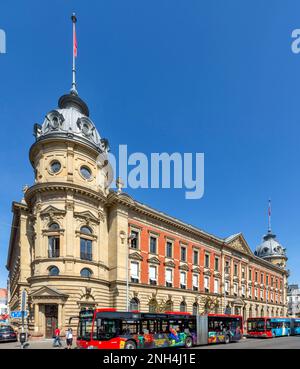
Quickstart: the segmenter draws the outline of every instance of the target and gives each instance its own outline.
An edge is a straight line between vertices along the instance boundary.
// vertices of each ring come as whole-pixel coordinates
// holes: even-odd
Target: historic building
[[[300,289],[298,285],[299,284],[290,284],[288,287],[287,296],[288,308],[287,312],[289,316],[296,317],[300,317]]]
[[[59,98],[58,107],[47,114],[43,124],[34,126],[35,141],[28,152],[35,176],[34,185],[24,187],[24,197],[21,202],[12,202],[13,217],[7,263],[10,293],[9,304],[11,311],[20,309],[22,290],[27,292],[28,327],[31,334],[52,337],[53,328],[57,325],[64,330],[68,326],[70,317],[77,316],[80,309],[88,307],[113,307],[125,311],[128,302],[132,310],[151,311],[178,310],[196,313],[229,311],[244,316],[286,315],[286,297],[287,275],[285,268],[286,254],[272,234],[265,235],[263,244],[258,247],[255,256],[241,233],[236,234],[224,239],[212,235],[140,203],[125,193],[109,189],[109,183],[112,176],[110,165],[107,161],[108,140],[102,139],[89,116],[89,108],[73,89],[72,92]],[[129,275],[129,290],[125,287]]]

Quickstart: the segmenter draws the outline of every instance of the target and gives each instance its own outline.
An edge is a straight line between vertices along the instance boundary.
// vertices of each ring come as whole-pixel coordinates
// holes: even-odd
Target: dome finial
[[[75,15],[75,13],[73,13],[71,17],[72,22],[73,26],[73,58],[72,77],[72,87],[70,91],[70,93],[74,95],[78,95],[78,93],[76,87],[76,71],[75,58],[77,58],[77,48],[76,29],[76,25],[77,19]]]

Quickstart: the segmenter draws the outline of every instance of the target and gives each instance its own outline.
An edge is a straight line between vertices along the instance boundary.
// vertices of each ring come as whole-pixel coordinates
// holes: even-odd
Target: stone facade
[[[120,310],[126,310],[126,283],[128,269],[130,308],[145,311],[184,310],[191,312],[223,312],[226,306],[232,313],[242,314],[245,319],[250,316],[286,315],[286,297],[287,275],[285,270],[254,255],[241,233],[224,239],[209,234],[144,205],[124,193],[110,190],[107,183],[109,164],[99,165],[99,156],[106,153],[99,148],[99,134],[96,145],[90,138],[90,132],[84,131],[83,120],[88,113],[87,107],[82,105],[80,99],[70,96],[61,103],[63,110],[49,113],[43,127],[36,127],[36,141],[30,149],[30,159],[35,175],[34,185],[24,188],[24,200],[12,204],[13,216],[7,266],[9,273],[10,298],[9,305],[11,311],[20,309],[22,289],[27,291],[28,329],[33,334],[52,337],[53,328],[57,325],[64,331],[70,324],[76,329],[77,321],[69,319],[77,316],[81,308],[92,307],[114,307]],[[69,109],[80,109],[74,122]],[[128,243],[128,235],[135,233],[135,239]],[[67,132],[67,122],[74,133]],[[64,123],[56,123],[55,117]],[[75,128],[83,131],[75,133]]]

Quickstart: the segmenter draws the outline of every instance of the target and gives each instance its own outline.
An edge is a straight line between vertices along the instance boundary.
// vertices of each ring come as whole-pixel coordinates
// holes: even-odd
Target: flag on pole
[[[74,26],[74,38],[73,42],[74,48],[74,57],[77,57],[77,44],[76,31]]]

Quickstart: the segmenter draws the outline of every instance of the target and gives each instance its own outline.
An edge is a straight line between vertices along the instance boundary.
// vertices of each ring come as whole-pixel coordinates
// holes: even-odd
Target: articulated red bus
[[[154,313],[128,312],[120,312],[113,309],[97,309],[93,310],[84,310],[80,312],[77,336],[77,348],[125,349],[173,347],[179,346],[188,348],[194,345],[199,345],[213,343],[227,343],[240,340],[243,335],[243,320],[241,316],[235,315],[210,314],[206,315],[192,315],[188,313],[178,312]]]

